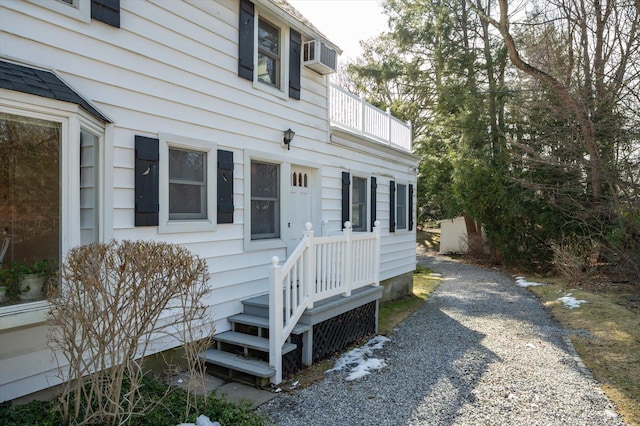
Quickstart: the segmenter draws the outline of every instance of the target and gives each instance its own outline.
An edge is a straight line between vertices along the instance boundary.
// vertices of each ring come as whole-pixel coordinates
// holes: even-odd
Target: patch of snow
[[[526,277],[520,276],[516,277],[515,276],[516,284],[518,286],[526,288],[526,287],[535,286],[540,286],[544,285],[543,283],[533,282],[527,282]]]
[[[196,419],[196,423],[182,423],[176,426],[221,426],[220,422],[215,421],[211,421],[208,416],[202,414]]]
[[[535,349],[538,347],[535,344],[531,343],[527,343],[526,347],[533,349]]]
[[[588,303],[588,301],[584,300],[579,300],[572,296],[572,293],[568,293],[564,295],[564,296],[557,299],[559,301],[566,307],[572,309],[580,307],[580,305],[584,303]]]
[[[360,348],[356,348],[340,357],[332,368],[324,372],[329,373],[342,370],[346,368],[350,368],[350,373],[346,378],[347,381],[356,380],[370,373],[371,370],[379,370],[386,366],[385,361],[377,358],[371,358],[374,350],[382,349],[384,343],[391,340],[383,336],[376,336]]]

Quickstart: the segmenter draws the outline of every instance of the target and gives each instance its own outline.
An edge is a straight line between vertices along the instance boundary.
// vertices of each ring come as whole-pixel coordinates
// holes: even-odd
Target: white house
[[[410,291],[415,260],[414,194],[417,160],[411,153],[411,127],[330,84],[328,76],[335,68],[338,48],[284,0],[0,0],[0,239],[9,243],[3,262],[48,259],[60,262],[72,246],[111,239],[154,240],[180,244],[208,262],[212,292],[209,302],[221,351],[211,351],[211,371],[230,377],[256,376],[258,383],[279,381],[283,373],[319,358],[358,337],[376,331],[378,300]],[[0,304],[0,402],[34,394],[59,383],[47,343],[47,301]],[[282,319],[281,285],[293,291],[290,266],[305,261],[310,274],[298,302]],[[264,363],[236,364],[224,347],[242,347]],[[271,341],[261,337],[262,329],[285,323],[270,332]],[[330,254],[335,256],[333,273],[323,260]],[[170,349],[173,342],[158,342],[156,351]],[[285,145],[286,129],[296,134]],[[243,340],[239,330],[257,335]]]

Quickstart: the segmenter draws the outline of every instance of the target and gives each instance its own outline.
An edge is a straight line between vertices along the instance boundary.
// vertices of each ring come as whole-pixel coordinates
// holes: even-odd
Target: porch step
[[[270,382],[270,378],[275,374],[275,370],[268,363],[258,360],[245,358],[240,356],[214,349],[209,349],[199,354],[199,358],[206,363],[208,372],[218,377],[243,383],[260,388],[266,388]]]
[[[228,318],[230,322],[249,326],[258,327],[264,329],[269,329],[269,318],[257,315],[245,314],[239,314]],[[312,328],[312,326],[308,324],[304,324],[298,323],[293,329],[292,334],[302,334]]]
[[[261,296],[253,297],[242,301],[243,309],[243,313],[251,315],[264,317],[269,318],[269,295],[263,295]]]
[[[227,331],[214,336],[214,341],[233,345],[269,353],[269,339],[232,331]],[[282,353],[283,355],[296,349],[296,345],[291,343],[284,343]]]

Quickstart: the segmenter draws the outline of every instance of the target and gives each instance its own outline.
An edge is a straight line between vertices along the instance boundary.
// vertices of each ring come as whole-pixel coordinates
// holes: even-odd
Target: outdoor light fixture
[[[284,131],[284,139],[283,141],[286,146],[287,146],[287,150],[290,150],[290,144],[296,133],[289,128],[288,130]]]

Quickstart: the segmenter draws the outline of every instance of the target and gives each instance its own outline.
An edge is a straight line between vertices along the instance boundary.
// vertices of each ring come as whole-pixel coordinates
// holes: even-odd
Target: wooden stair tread
[[[265,317],[256,315],[244,314],[239,314],[233,316],[229,318],[229,321],[245,325],[259,327],[267,329],[269,328],[269,319]],[[293,329],[292,334],[301,334],[311,329],[311,325],[298,323]]]
[[[218,334],[213,337],[214,341],[217,341],[260,351],[269,353],[269,339],[232,331],[227,331],[222,333]],[[296,349],[296,345],[291,343],[285,342],[282,349],[282,353],[283,355]]]
[[[275,374],[275,370],[263,361],[253,359],[249,359],[227,352],[220,351],[215,349],[209,349],[200,353],[199,356],[203,361],[218,365],[252,375],[257,377],[266,378],[270,378]]]

